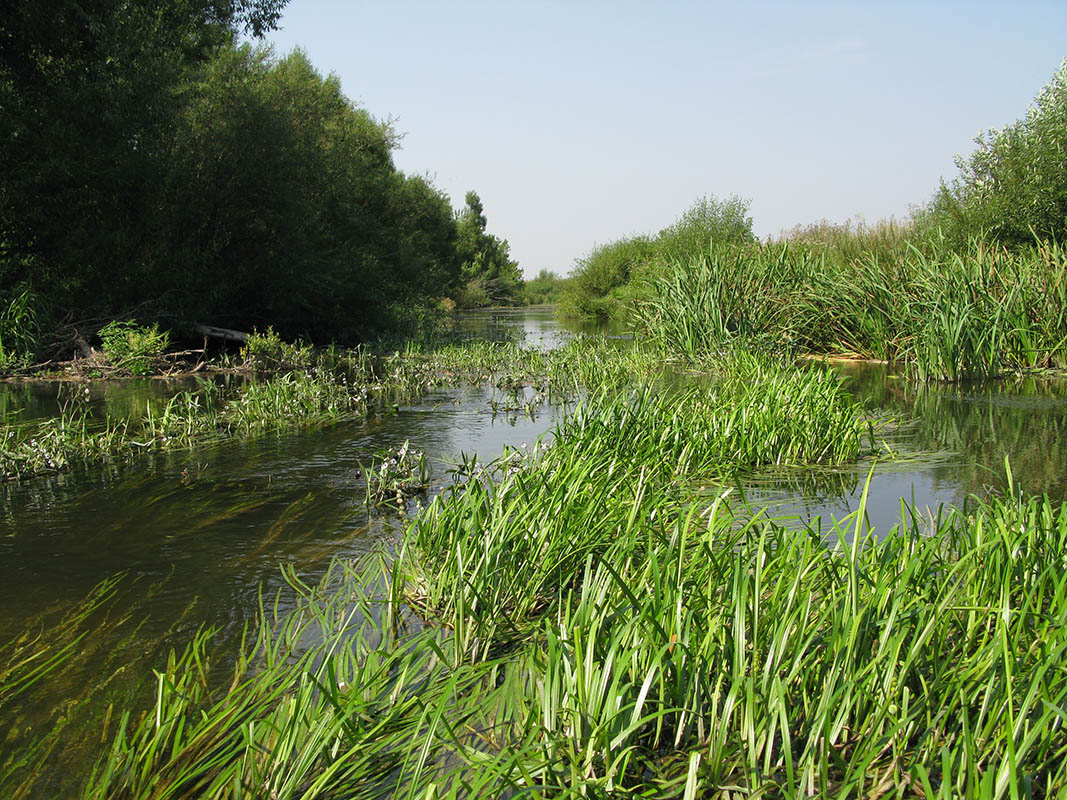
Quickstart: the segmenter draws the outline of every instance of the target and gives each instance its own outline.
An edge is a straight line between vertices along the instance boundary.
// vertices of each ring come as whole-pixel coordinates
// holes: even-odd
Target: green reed
[[[537,446],[529,455],[514,450],[489,469],[490,480],[472,479],[435,501],[415,521],[400,550],[393,589],[397,597],[445,620],[474,658],[486,656],[499,642],[526,636],[545,609],[551,608],[587,557],[601,553],[621,533],[643,520],[666,514],[700,481],[769,465],[832,464],[853,460],[860,454],[864,428],[857,406],[830,374],[816,371],[776,371],[764,364],[764,373],[687,390],[657,391],[649,387],[620,394],[614,387],[594,394],[555,428],[552,447]]]
[[[862,508],[828,533],[794,531],[723,498],[696,506],[675,503],[649,485],[640,504],[658,496],[658,515],[632,505],[633,518],[554,576],[555,597],[532,608],[533,621],[520,633],[506,623],[484,633],[502,638],[473,658],[461,631],[432,627],[405,633],[403,609],[381,595],[383,572],[373,564],[338,565],[320,587],[305,587],[290,575],[303,600],[291,615],[263,608],[263,624],[243,649],[230,680],[212,682],[204,635],[159,671],[155,704],[142,712],[117,715],[117,735],[85,791],[85,797],[465,797],[525,794],[537,797],[874,797],[1052,797],[1067,789],[1067,687],[1061,662],[1067,653],[1067,512],[1045,499],[1007,496],[928,520],[904,503],[899,526],[879,538],[863,535]]]
[[[716,351],[728,342],[738,340],[798,353],[857,356],[900,362],[918,379],[956,381],[1067,365],[1067,254],[1056,244],[1044,244],[1014,254],[975,242],[964,252],[954,252],[938,241],[877,248],[847,256],[839,249],[823,248],[801,241],[761,245],[713,246],[708,254],[691,262],[673,262],[649,271],[636,294],[634,329],[663,351],[689,357]]]
[[[337,372],[317,368],[310,372],[292,372],[252,381],[235,393],[226,396],[218,386],[202,380],[198,389],[178,393],[159,411],[151,409],[138,424],[125,419],[96,419],[78,397],[64,405],[59,415],[32,426],[6,424],[0,427],[0,480],[14,480],[67,469],[77,463],[90,463],[112,458],[127,458],[147,451],[181,449],[224,438],[243,437],[290,428],[324,425],[348,419],[364,418],[428,388],[427,367],[419,362],[406,362],[395,356],[373,366],[354,357],[336,358]]]
[[[708,482],[768,466],[848,463],[875,443],[860,410],[826,371],[787,369],[763,356],[725,352],[717,358],[717,379],[682,389],[654,382],[622,392],[607,361],[587,367],[589,382],[576,409],[535,447],[510,451],[481,470],[467,463],[461,481],[408,524],[395,554],[336,566],[315,588],[286,573],[299,602],[290,614],[264,600],[259,623],[222,679],[206,632],[160,668],[152,707],[118,709],[110,722],[109,744],[83,793],[91,798],[272,797],[679,797],[1052,797],[1067,791],[1067,511],[1045,498],[1023,498],[1009,480],[1006,494],[931,517],[902,502],[900,523],[891,531],[869,532],[863,506],[831,529],[798,530],[720,492],[708,496]],[[520,369],[526,356],[493,353],[493,373],[541,380],[553,367]]]
[[[775,797],[836,796],[1056,796],[1067,787],[1067,685],[1060,662],[1066,650],[1067,581],[1059,567],[1067,553],[1067,514],[1043,500],[1006,499],[942,517],[931,530],[924,530],[913,510],[904,508],[901,526],[882,540],[854,538],[850,519],[832,533],[841,545],[828,549],[823,535],[791,532],[765,519],[738,520],[723,503],[647,528],[640,544],[625,541],[586,563],[578,587],[570,590],[524,657],[509,664],[511,741],[538,741],[540,750],[501,780],[548,789],[545,796],[628,794],[655,797],[684,797],[692,785],[711,798],[733,791]]]

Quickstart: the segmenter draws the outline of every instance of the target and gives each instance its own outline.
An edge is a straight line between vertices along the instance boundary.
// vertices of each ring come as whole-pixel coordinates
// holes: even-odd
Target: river
[[[152,689],[153,669],[203,626],[220,629],[218,642],[235,646],[245,626],[256,619],[261,597],[287,596],[279,565],[291,562],[303,579],[314,581],[335,557],[353,558],[395,541],[403,521],[392,511],[369,513],[364,506],[360,464],[407,441],[431,458],[434,488],[444,487],[461,453],[493,458],[507,445],[529,443],[550,429],[562,410],[541,406],[533,414],[493,414],[491,387],[467,387],[432,391],[412,404],[370,421],[203,446],[187,452],[145,456],[132,463],[78,470],[0,486],[0,646],[8,648],[20,635],[49,628],[103,580],[121,574],[114,600],[93,618],[94,633],[80,642],[77,656],[9,708],[0,708],[0,793],[5,794],[4,772],[34,738],[58,724],[67,725],[32,796],[63,796],[76,792],[98,754],[107,706],[123,707]],[[962,504],[969,494],[1006,490],[1005,459],[1009,459],[1017,485],[1061,499],[1067,489],[1067,382],[1031,379],[978,386],[917,386],[879,366],[841,366],[849,388],[876,417],[895,420],[888,440],[899,457],[874,464],[867,506],[869,522],[882,535],[899,519],[901,497],[934,515],[942,504]],[[752,501],[795,516],[797,525],[816,518],[824,526],[856,509],[872,462],[851,469],[805,474],[767,475],[741,487]],[[530,347],[551,347],[570,334],[546,309],[472,314],[462,323],[475,334],[520,336]],[[182,387],[173,383],[145,380],[94,384],[91,404],[114,416],[137,415]],[[0,414],[22,421],[55,413],[68,386],[43,383],[0,385]]]

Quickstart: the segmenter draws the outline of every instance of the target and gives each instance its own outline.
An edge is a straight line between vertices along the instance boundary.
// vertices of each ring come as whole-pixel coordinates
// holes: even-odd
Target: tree
[[[396,138],[392,129],[346,99],[335,76],[322,77],[300,50],[276,60],[268,49],[245,46],[224,51],[203,70],[200,80],[186,89],[189,99],[177,127],[171,161],[173,170],[163,208],[167,209],[159,251],[146,267],[142,284],[152,276],[170,289],[172,307],[196,319],[230,327],[272,326],[285,335],[307,334],[318,339],[352,339],[388,324],[396,309],[438,296],[456,279],[455,226],[449,201],[424,178],[404,176],[391,160]]]
[[[170,127],[181,105],[180,86],[190,70],[204,63],[241,30],[258,36],[275,26],[285,0],[180,0],[163,4],[139,0],[46,0],[15,4],[0,17],[0,285],[31,279],[48,290],[86,302],[107,292],[126,265],[138,258],[140,246],[152,235],[152,217],[143,213],[158,206],[156,191],[162,183]]]
[[[931,205],[929,222],[939,226],[959,245],[971,237],[988,237],[1008,246],[1031,243],[1035,237],[1062,239],[1067,235],[1067,62],[1066,58],[1050,81],[1038,94],[1026,117],[1007,126],[980,134],[976,139],[977,149],[967,158],[957,157],[959,176],[951,185],[943,184]]]
[[[522,279],[518,263],[511,259],[507,240],[499,238],[486,232],[487,221],[481,200],[475,191],[469,191],[466,195],[466,207],[457,214],[457,234],[456,247],[460,268],[461,285],[457,293],[457,303],[462,307],[470,307],[492,305],[512,305],[521,301]]]

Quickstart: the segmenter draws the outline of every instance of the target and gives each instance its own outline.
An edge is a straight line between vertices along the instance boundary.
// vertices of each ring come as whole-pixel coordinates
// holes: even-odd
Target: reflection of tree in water
[[[959,457],[933,467],[930,473],[937,479],[959,483],[967,492],[982,493],[988,485],[1003,490],[1006,486],[1004,462],[1008,457],[1016,483],[1028,492],[1045,492],[1058,499],[1067,495],[1067,382],[1036,378],[969,385],[921,384],[889,379],[884,369],[858,372],[851,376],[851,390],[878,406],[909,420],[915,448],[931,451],[947,451]]]
[[[0,390],[0,422],[13,420],[31,405],[32,397],[28,385],[15,383],[4,386]]]
[[[518,343],[523,336],[522,317],[498,312],[476,312],[464,311],[449,318],[444,324],[446,333],[474,339]]]

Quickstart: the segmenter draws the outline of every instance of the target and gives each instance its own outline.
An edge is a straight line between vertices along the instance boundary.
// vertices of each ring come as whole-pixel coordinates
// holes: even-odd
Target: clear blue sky
[[[941,177],[952,178],[955,154],[970,152],[977,131],[1018,120],[1067,54],[1067,2],[852,2],[848,3],[708,2],[364,2],[289,0],[279,30],[269,37],[280,55],[299,45],[322,72],[337,74],[348,97],[405,135],[395,163],[406,172],[428,174],[458,207],[472,187],[482,197],[491,232],[506,238],[528,277],[544,267],[565,275],[592,246],[630,234],[656,231],[672,222],[701,194],[749,198],[756,231],[763,236],[820,219],[906,217],[910,205],[928,201]]]

